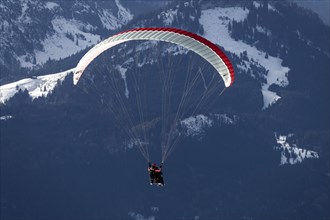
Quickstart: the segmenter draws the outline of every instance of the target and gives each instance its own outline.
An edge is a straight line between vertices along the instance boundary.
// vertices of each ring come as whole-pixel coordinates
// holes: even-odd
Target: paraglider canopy
[[[173,28],[161,28],[151,27],[149,28],[138,28],[125,31],[112,36],[99,43],[87,52],[79,62],[74,72],[73,81],[74,85],[76,85],[87,66],[99,55],[106,50],[124,42],[135,40],[155,40],[173,43],[181,46],[197,53],[211,64],[221,76],[224,81],[225,86],[228,87],[234,82],[234,72],[233,67],[228,58],[216,45],[204,38],[194,33],[179,29]]]

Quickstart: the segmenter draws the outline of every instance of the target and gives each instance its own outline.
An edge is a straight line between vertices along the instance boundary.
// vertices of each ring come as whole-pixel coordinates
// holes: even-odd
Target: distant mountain
[[[147,3],[143,2],[136,2],[132,4],[123,3],[118,0],[110,1],[49,1],[27,0],[21,0],[17,1],[1,1],[0,6],[1,13],[0,20],[0,27],[2,31],[1,40],[0,62],[3,82],[8,77],[12,77],[20,72],[22,76],[27,70],[23,68],[34,69],[41,66],[50,60],[59,60],[67,57],[95,44],[107,35],[113,33],[142,12],[148,11],[141,8]],[[154,2],[148,5],[149,11],[160,7],[168,2]]]
[[[329,219],[329,99],[329,28],[317,16],[289,1],[178,1],[150,4],[149,10],[137,3],[129,4],[125,1],[27,1],[1,2],[1,29],[6,30],[1,38],[1,85],[0,89],[1,163],[1,219],[83,219]],[[235,80],[233,85],[214,98],[209,108],[179,116],[172,134],[162,134],[160,123],[166,118],[156,117],[157,107],[162,105],[162,82],[167,83],[166,78],[158,83],[157,76],[163,73],[176,74],[179,84],[172,83],[171,104],[164,108],[170,112],[180,100],[185,87],[185,78],[191,70],[198,73],[198,85],[191,94],[192,104],[207,89],[212,78],[206,77],[214,70],[195,54],[175,44],[140,41],[124,43],[101,54],[87,69],[77,87],[72,85],[72,73],[79,60],[89,48],[105,38],[118,32],[137,27],[174,27],[197,33],[219,46],[231,60],[235,71]],[[142,127],[147,129],[152,145],[149,150],[153,160],[160,160],[159,135],[181,135],[182,139],[164,165],[165,188],[150,188],[144,160],[139,151],[144,142],[133,137]],[[150,100],[133,109],[124,108],[139,99],[137,88],[144,88]],[[142,72],[149,77],[133,78]],[[125,133],[125,127],[134,133]],[[169,113],[168,118],[178,118]],[[28,71],[19,67],[31,67]],[[133,120],[142,120],[139,125]]]

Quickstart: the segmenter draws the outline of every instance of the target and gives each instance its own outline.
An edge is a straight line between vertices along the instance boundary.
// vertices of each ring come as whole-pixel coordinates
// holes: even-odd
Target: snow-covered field
[[[62,82],[66,76],[73,72],[74,68],[66,71],[58,73],[35,77],[30,78],[26,78],[15,82],[0,86],[0,103],[3,103],[12,97],[20,90],[28,90],[28,91],[30,95],[33,99],[42,96],[46,96],[55,88],[58,83],[58,82]]]
[[[87,25],[75,20],[67,20],[63,18],[57,18],[52,21],[53,27],[55,31],[54,35],[47,37],[42,43],[44,50],[42,51],[36,51],[36,59],[37,63],[45,63],[49,59],[59,60],[59,59],[67,57],[82,50],[89,46],[96,44],[100,40],[100,36],[94,34],[81,31],[84,26],[87,30],[94,28],[90,25]],[[69,33],[73,36],[73,40],[65,36]]]
[[[264,103],[263,108],[264,109],[276,102],[280,97],[275,93],[269,90],[269,86],[272,84],[276,84],[282,86],[287,86],[288,82],[287,75],[290,68],[282,66],[282,59],[275,57],[269,56],[265,59],[266,53],[257,49],[257,48],[240,41],[236,41],[231,37],[228,29],[228,25],[231,20],[242,21],[247,17],[249,10],[237,7],[227,8],[222,8],[218,7],[218,8],[203,10],[199,21],[204,29],[204,37],[213,42],[221,46],[226,50],[236,54],[238,56],[246,50],[249,59],[257,63],[268,71],[266,81],[268,82],[262,85],[262,91]],[[249,67],[249,62],[245,64]]]

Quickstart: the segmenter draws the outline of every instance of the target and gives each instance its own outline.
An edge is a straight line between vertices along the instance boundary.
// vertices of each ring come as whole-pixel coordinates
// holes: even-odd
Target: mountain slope
[[[136,94],[130,77],[137,69],[145,71],[150,77],[145,79],[146,85],[151,85],[162,64],[178,62],[177,70],[186,73],[190,62],[203,65],[197,57],[180,47],[174,45],[143,41],[124,44],[106,52],[96,59],[87,70],[84,81],[75,88],[72,84],[72,75],[68,72],[66,78],[51,86],[48,95],[44,97],[31,97],[28,91],[19,90],[21,83],[0,86],[0,90],[3,95],[5,86],[10,87],[12,92],[17,89],[17,94],[0,106],[1,144],[1,218],[8,219],[28,218],[59,219],[182,219],[329,219],[329,83],[329,27],[324,25],[316,16],[288,2],[196,1],[178,2],[154,13],[144,14],[122,26],[124,30],[136,27],[161,26],[181,28],[197,33],[212,41],[224,50],[234,65],[236,75],[234,84],[223,93],[209,110],[182,119],[178,125],[185,136],[164,165],[165,188],[150,188],[146,171],[146,163],[137,148],[117,124],[105,106],[107,91],[112,91],[106,81],[109,71],[116,80],[120,95],[127,100],[133,100]],[[49,62],[38,70],[48,74],[69,64],[74,66],[84,52],[80,53],[62,60]],[[144,107],[146,113],[151,113],[160,101],[157,86],[149,86],[153,103]],[[47,84],[40,75],[23,81],[31,81],[34,89]],[[149,149],[153,160],[158,162],[160,147],[156,145]],[[159,129],[156,125],[151,131],[159,137]],[[96,24],[97,30],[104,29],[101,23]],[[97,35],[97,31],[91,30],[85,32]],[[173,92],[181,91],[178,85]],[[92,87],[87,87],[88,82],[93,82]],[[204,91],[203,85],[196,92]],[[80,25],[72,23],[74,29]]]
[[[6,81],[7,77],[15,77],[15,75],[24,75],[30,69],[38,68],[50,60],[60,60],[78,52],[84,48],[92,46],[107,34],[111,33],[131,21],[134,17],[140,13],[139,9],[147,3],[143,2],[123,5],[119,0],[111,1],[100,1],[96,2],[86,1],[49,1],[27,0],[21,0],[19,1],[2,1],[0,4],[1,15],[0,16],[0,29],[2,29],[0,59],[2,81]],[[165,3],[159,2],[155,2],[151,5],[149,10],[161,7]],[[130,7],[135,13],[130,12]]]

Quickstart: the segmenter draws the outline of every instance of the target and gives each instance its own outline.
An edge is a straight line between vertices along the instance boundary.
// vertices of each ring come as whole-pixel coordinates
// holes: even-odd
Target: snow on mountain
[[[52,25],[55,32],[54,34],[48,36],[42,43],[44,49],[40,51],[35,51],[36,55],[36,63],[39,64],[45,63],[49,59],[58,60],[69,56],[95,44],[101,40],[101,36],[98,34],[93,34],[92,31],[97,29],[97,27],[74,18],[69,20],[62,17],[55,17],[52,21]],[[124,8],[118,0],[115,1],[118,10],[117,15],[113,15],[113,10],[109,9],[100,9],[98,16],[102,23],[103,27],[109,30],[114,30],[119,28],[134,18],[128,9]],[[22,67],[32,67],[34,64],[28,62],[24,62],[24,55],[20,59]],[[55,3],[47,2],[45,7],[50,8],[56,7]],[[77,4],[79,4],[86,8],[86,13],[91,9],[88,6],[78,2]],[[81,11],[76,13],[83,13]]]
[[[59,5],[57,3],[53,2],[47,2],[46,1],[45,6],[48,10],[53,10],[57,7],[59,7]]]
[[[212,114],[209,116],[215,120],[213,121],[215,121],[219,124],[227,124],[227,125],[231,124],[235,124],[237,122],[238,118],[238,117],[234,115],[233,117],[230,117],[226,114]]]
[[[259,8],[261,5],[259,2],[255,1],[253,1],[253,4],[255,8]]]
[[[108,9],[104,9],[100,11],[99,16],[102,22],[103,27],[109,30],[114,30],[120,27],[120,23],[118,19],[110,12],[112,11]]]
[[[120,72],[121,77],[124,81],[125,89],[125,94],[126,98],[129,98],[129,92],[127,84],[126,76],[127,68],[125,68],[120,65],[116,65],[116,69]]]
[[[94,34],[82,31],[82,29],[87,30],[93,29],[93,26],[84,24],[80,21],[74,20],[68,20],[61,17],[59,17],[52,20],[52,25],[55,32],[53,35],[49,35],[46,39],[41,42],[43,46],[43,50],[36,50],[35,53],[36,60],[36,64],[29,62],[25,55],[19,57],[20,62],[22,67],[32,67],[37,64],[45,63],[49,59],[58,60],[69,56],[97,43],[100,39],[99,35]]]
[[[193,116],[192,116],[181,121],[180,123],[181,125],[185,130],[186,135],[194,137],[195,136],[199,136],[204,133],[205,129],[209,128],[212,126],[213,122],[209,117],[199,114],[201,115]]]
[[[162,20],[164,25],[167,26],[173,25],[172,24],[177,15],[178,9],[170,9],[162,12],[158,15],[158,19],[161,19]]]
[[[119,0],[115,0],[115,3],[118,8],[118,10],[117,15],[114,15],[111,9],[106,9],[100,10],[99,15],[99,17],[102,22],[103,27],[109,30],[115,30],[119,28],[127,23],[131,20],[132,20],[134,16],[133,15],[130,11],[121,5],[120,1]]]
[[[26,78],[15,82],[0,86],[0,103],[4,103],[9,99],[15,95],[19,90],[28,90],[28,91],[30,95],[33,99],[42,96],[46,96],[55,88],[58,83],[63,81],[66,76],[72,73],[73,69],[71,69],[66,71],[58,73],[35,77],[30,78]]]
[[[3,121],[10,119],[14,117],[10,115],[3,115],[5,116],[0,116],[0,120],[5,120]]]
[[[139,213],[133,212],[129,212],[128,214],[132,219],[137,220],[155,220],[156,218],[157,217],[153,216],[146,217]]]
[[[127,23],[131,20],[132,20],[134,16],[133,15],[129,10],[124,7],[123,6],[120,2],[119,0],[115,0],[116,6],[118,7],[118,11],[117,16],[120,20],[122,25],[126,24]]]
[[[227,124],[227,125],[236,123],[236,117],[232,118],[231,118],[224,114],[213,114],[209,116],[204,116],[206,115],[198,114],[200,115],[193,116],[186,118],[181,121],[180,122],[180,126],[183,130],[186,136],[195,137],[201,138],[207,129],[215,125],[216,124]]]
[[[280,165],[288,164],[293,165],[301,162],[306,159],[312,159],[319,158],[319,156],[317,152],[300,148],[297,145],[288,143],[287,140],[287,136],[283,135],[279,135],[277,138],[275,135],[278,146],[274,147],[275,150],[277,150],[281,151],[281,158]]]
[[[242,53],[246,51],[250,62],[245,62],[246,67],[238,66],[238,68],[246,69],[250,67],[252,63],[259,65],[265,68],[267,72],[266,81],[262,86],[263,102],[264,100],[263,109],[265,109],[276,102],[280,97],[276,93],[269,90],[269,85],[275,84],[283,87],[288,85],[288,80],[287,75],[290,68],[282,66],[282,59],[270,56],[267,57],[265,52],[258,49],[239,40],[237,41],[231,37],[228,27],[231,20],[242,21],[247,17],[249,10],[238,7],[224,8],[217,7],[210,9],[202,10],[200,19],[198,20],[204,29],[204,37],[213,42],[221,46],[225,49],[239,56]]]
[[[86,1],[50,1],[22,0],[14,2],[5,1],[0,3],[1,16],[0,17],[0,27],[3,32],[1,39],[0,45],[2,49],[0,55],[0,63],[10,69],[14,68],[10,64],[17,66],[16,61],[21,67],[32,68],[44,64],[48,59],[58,60],[69,56],[97,43],[102,37],[102,33],[118,29],[132,20],[134,16],[129,9],[124,7],[119,0],[94,2]]]

